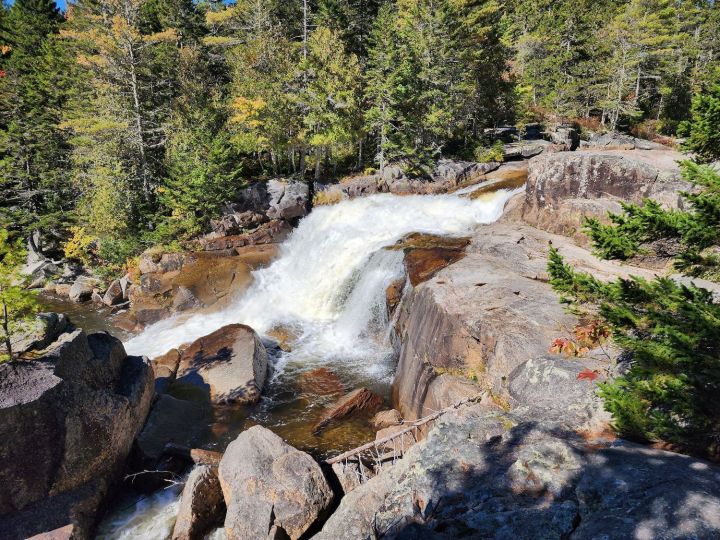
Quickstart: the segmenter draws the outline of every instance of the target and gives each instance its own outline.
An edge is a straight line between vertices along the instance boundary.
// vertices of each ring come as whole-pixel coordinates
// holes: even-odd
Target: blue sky
[[[64,11],[66,6],[66,0],[56,0],[56,3],[60,9]],[[12,4],[14,0],[10,0],[5,2],[8,4]],[[225,3],[231,3],[230,0],[225,0]]]

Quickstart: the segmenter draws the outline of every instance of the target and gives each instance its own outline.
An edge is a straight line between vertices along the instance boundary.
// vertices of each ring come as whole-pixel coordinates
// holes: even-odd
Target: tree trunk
[[[132,45],[128,45],[127,49],[130,62],[130,81],[133,100],[136,136],[138,143],[144,196],[145,196],[146,202],[151,203],[151,190],[149,184],[147,158],[145,150],[145,146],[139,94],[139,90],[136,69],[136,60],[134,51]]]
[[[320,180],[321,171],[322,151],[321,147],[317,147],[315,151],[315,171],[314,178],[316,182]]]
[[[2,325],[5,337],[5,345],[7,352],[8,356],[12,359],[13,352],[10,338],[9,325],[9,318],[7,305],[3,300],[3,321]]]

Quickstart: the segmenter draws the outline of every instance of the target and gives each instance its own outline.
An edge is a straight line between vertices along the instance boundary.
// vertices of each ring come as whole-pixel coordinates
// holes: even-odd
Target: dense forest
[[[0,225],[34,250],[49,255],[64,253],[111,267],[149,246],[184,240],[202,232],[210,218],[251,178],[295,176],[309,181],[376,169],[396,161],[419,173],[441,155],[468,158],[480,155],[493,142],[485,138],[488,128],[537,122],[573,122],[590,129],[624,129],[645,137],[681,134],[690,113],[692,97],[704,89],[720,64],[720,7],[711,0],[393,0],[241,0],[232,6],[216,0],[75,0],[63,14],[52,1],[18,0],[0,12],[0,165]]]

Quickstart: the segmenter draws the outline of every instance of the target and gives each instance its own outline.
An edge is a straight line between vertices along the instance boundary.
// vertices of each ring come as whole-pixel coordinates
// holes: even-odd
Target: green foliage
[[[548,268],[552,286],[576,311],[596,309],[603,322],[610,326],[616,343],[631,354],[631,365],[623,375],[603,385],[600,392],[619,432],[626,437],[649,441],[661,440],[682,445],[694,451],[716,456],[720,450],[720,404],[716,397],[720,388],[720,306],[710,291],[665,277],[658,277],[651,281],[635,277],[604,283],[589,274],[577,272],[564,262],[557,249],[550,250]],[[647,200],[641,205],[625,204],[623,215],[611,215],[612,225],[602,225],[596,220],[589,220],[587,229],[598,253],[603,257],[624,259],[644,251],[659,241],[672,246],[675,267],[685,275],[702,277],[720,283],[720,173],[709,166],[688,161],[681,163],[683,177],[697,187],[691,192],[682,194],[689,210],[665,210],[655,201]],[[704,114],[695,113],[692,119],[710,141],[720,132],[720,125],[707,126]]]
[[[610,214],[611,224],[606,226],[595,219],[586,219],[586,229],[598,254],[604,258],[624,260],[647,251],[644,246],[656,240],[670,240],[677,243],[673,253],[676,268],[692,276],[714,279],[718,274],[720,262],[716,249],[720,242],[720,173],[709,166],[686,161],[681,164],[683,177],[699,188],[694,192],[681,194],[689,203],[689,210],[665,210],[654,200],[645,200],[642,205],[623,204],[624,214]]]
[[[0,355],[0,362],[13,358],[12,338],[24,330],[34,318],[38,308],[35,295],[24,287],[24,278],[19,271],[25,259],[25,253],[20,240],[14,242],[9,240],[9,232],[5,229],[0,229],[0,339],[6,351]]]
[[[688,136],[684,146],[686,150],[693,153],[698,161],[708,163],[720,159],[720,108],[720,67],[714,72],[714,81],[708,85],[707,90],[698,94],[693,98],[691,111],[692,119],[683,123],[680,129],[682,135]]]
[[[236,150],[225,133],[219,133],[213,137],[211,130],[202,125],[197,129],[188,128],[175,133],[169,143],[167,156],[169,176],[159,191],[161,203],[170,213],[161,223],[154,235],[155,240],[165,242],[175,239],[186,239],[199,234],[205,229],[211,219],[219,213],[221,205],[224,201],[233,200],[236,194],[245,184],[241,181]]]
[[[640,278],[621,279],[605,284],[589,274],[577,272],[564,262],[557,250],[551,249],[548,267],[554,289],[562,294],[564,300],[579,306],[590,303],[598,306],[600,317],[611,327],[615,342],[632,354],[632,364],[627,372],[613,381],[602,385],[600,393],[605,402],[606,409],[613,414],[614,424],[623,436],[646,441],[661,440],[690,446],[694,449],[711,453],[716,451],[717,438],[720,433],[720,408],[715,397],[720,388],[720,305],[714,302],[710,292],[692,285],[686,286],[661,276],[650,282]]]
[[[494,142],[492,146],[489,147],[481,145],[476,148],[474,154],[476,161],[482,163],[496,162],[501,163],[504,161],[504,145],[500,140]]]

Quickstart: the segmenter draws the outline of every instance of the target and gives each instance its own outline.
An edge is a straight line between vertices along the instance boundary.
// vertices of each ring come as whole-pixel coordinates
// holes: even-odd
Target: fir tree
[[[34,251],[57,250],[59,241],[64,237],[73,196],[68,181],[66,135],[58,128],[64,97],[64,73],[69,59],[56,39],[63,20],[54,2],[35,0],[17,0],[3,19],[1,39],[5,47],[5,54],[2,62],[4,75],[0,80],[0,124],[2,128],[0,139],[0,184],[6,196],[0,205],[0,219],[13,233],[26,239]]]

